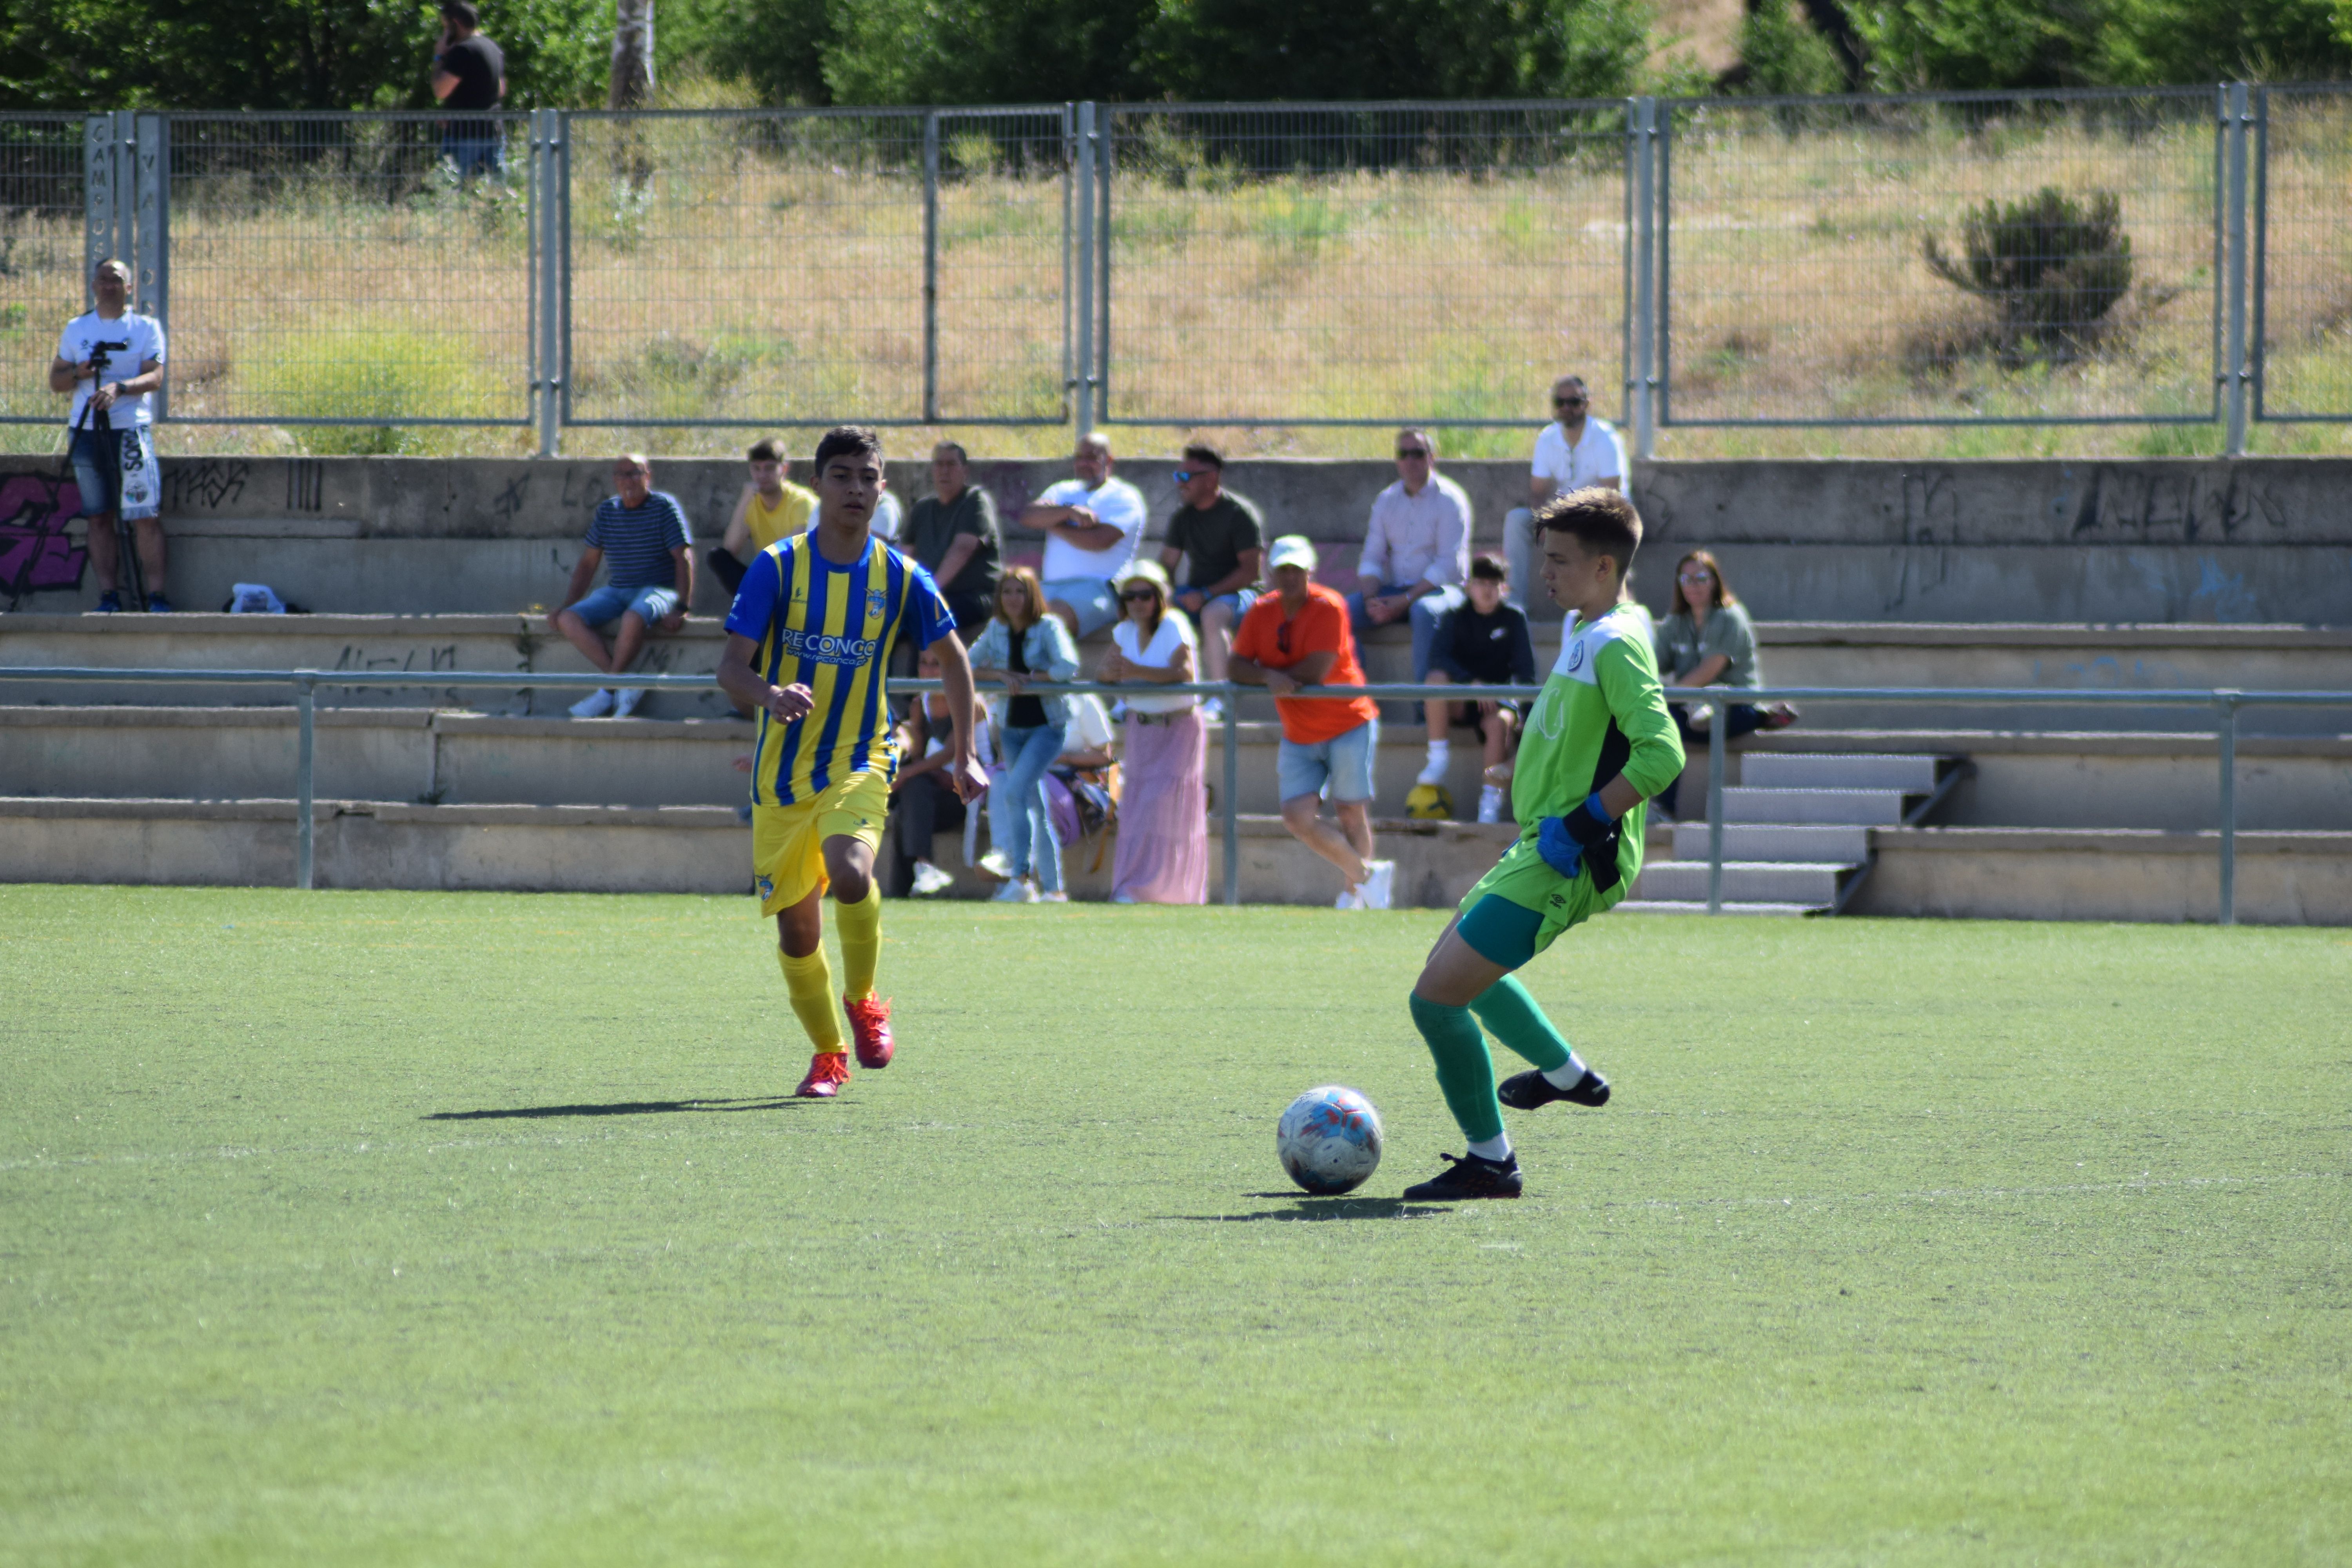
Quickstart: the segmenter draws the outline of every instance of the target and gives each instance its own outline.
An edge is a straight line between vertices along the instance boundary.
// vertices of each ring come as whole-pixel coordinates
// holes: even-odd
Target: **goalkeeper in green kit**
[[[1641,869],[1646,800],[1680,773],[1685,754],[1663,698],[1646,615],[1621,595],[1643,528],[1632,501],[1615,489],[1590,487],[1556,499],[1536,514],[1543,584],[1568,613],[1559,656],[1526,721],[1510,787],[1521,837],[1470,892],[1428,958],[1409,1002],[1414,1023],[1430,1047],[1444,1098],[1469,1143],[1467,1156],[1402,1194],[1410,1201],[1518,1197],[1523,1181],[1501,1119],[1501,1105],[1529,1110],[1557,1100],[1597,1108],[1609,1099],[1609,1084],[1583,1063],[1513,973],[1567,930],[1622,900]],[[1534,1066],[1498,1087],[1482,1028]]]

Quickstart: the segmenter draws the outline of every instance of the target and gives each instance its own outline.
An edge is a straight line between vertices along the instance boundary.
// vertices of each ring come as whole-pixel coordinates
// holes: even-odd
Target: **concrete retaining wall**
[[[1672,550],[1717,547],[1744,597],[1765,618],[1816,620],[2343,623],[2352,611],[2352,461],[2261,458],[2111,462],[1671,461],[1637,465],[1633,483],[1655,542],[1636,582],[1646,602],[1664,604]],[[560,599],[591,510],[607,490],[609,458],[557,459],[170,458],[163,465],[174,592],[184,607],[217,607],[235,581],[265,581],[312,610],[351,612],[520,611]],[[79,566],[72,488],[48,462],[0,463],[0,601],[51,611],[86,608],[98,592]],[[1328,566],[1343,573],[1373,496],[1394,477],[1386,462],[1263,460],[1234,463],[1228,480],[1261,505],[1272,528],[1334,542]],[[679,496],[700,539],[716,540],[741,483],[741,465],[723,459],[661,459],[656,483]],[[1506,510],[1525,501],[1526,466],[1513,460],[1446,464],[1474,500],[1480,544],[1496,544]],[[1067,467],[1050,461],[980,461],[974,469],[1007,517]],[[1131,458],[1120,471],[1146,493],[1159,535],[1174,504],[1168,458]],[[891,485],[909,500],[928,490],[924,464],[892,463]],[[696,608],[716,613],[723,597],[710,585]],[[1037,537],[1021,535],[1013,553],[1034,556]]]

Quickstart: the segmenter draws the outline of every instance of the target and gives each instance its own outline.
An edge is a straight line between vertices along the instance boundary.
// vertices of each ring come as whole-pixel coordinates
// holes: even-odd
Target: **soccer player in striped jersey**
[[[818,443],[814,466],[821,508],[818,526],[778,539],[751,563],[726,624],[730,638],[718,672],[720,688],[760,719],[752,771],[754,868],[763,913],[777,918],[781,964],[791,1004],[815,1048],[800,1096],[832,1099],[849,1077],[842,1019],[823,944],[821,899],[830,888],[845,973],[840,997],[861,1066],[880,1069],[891,1061],[890,1004],[874,991],[880,941],[881,895],[874,872],[898,758],[884,681],[894,644],[904,635],[938,658],[952,711],[971,712],[974,702],[970,666],[949,607],[929,573],[868,530],[884,486],[880,441],[870,428],[835,427]],[[986,781],[971,758],[970,725],[957,726],[948,779],[967,802],[982,794]]]
[[[1680,774],[1685,756],[1664,699],[1646,614],[1622,593],[1643,529],[1633,502],[1616,489],[1591,486],[1548,502],[1533,520],[1541,552],[1540,578],[1557,605],[1568,611],[1559,655],[1529,713],[1509,783],[1521,837],[1468,894],[1430,955],[1410,998],[1412,1017],[1431,1050],[1443,1096],[1469,1144],[1466,1157],[1402,1195],[1414,1201],[1518,1197],[1523,1180],[1501,1119],[1501,1106],[1531,1110],[1558,1100],[1597,1108],[1609,1099],[1609,1084],[1584,1064],[1514,973],[1569,929],[1622,900],[1641,871],[1645,801]],[[1483,1029],[1533,1065],[1497,1088]]]

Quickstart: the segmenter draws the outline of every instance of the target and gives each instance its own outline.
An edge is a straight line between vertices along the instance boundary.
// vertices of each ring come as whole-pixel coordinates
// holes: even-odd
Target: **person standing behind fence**
[[[1206,900],[1207,851],[1205,775],[1205,724],[1193,697],[1188,694],[1128,695],[1112,903],[1203,904]],[[1119,584],[1124,617],[1113,628],[1114,647],[1103,658],[1097,679],[1106,684],[1134,684],[1144,693],[1153,686],[1192,682],[1196,637],[1182,614],[1172,613],[1167,572],[1151,562],[1138,562]]]
[[[1047,534],[1041,575],[1049,608],[1077,637],[1085,637],[1118,618],[1114,584],[1135,557],[1147,521],[1144,500],[1134,486],[1112,477],[1114,459],[1108,437],[1095,431],[1080,438],[1072,460],[1075,478],[1051,486],[1022,511],[1021,525]]]
[[[970,661],[975,681],[1000,680],[1008,693],[1000,722],[1003,769],[989,781],[991,849],[981,860],[982,869],[1003,879],[995,902],[1067,901],[1062,887],[1061,844],[1055,835],[1043,782],[1047,769],[1062,750],[1071,721],[1071,698],[1057,695],[1040,698],[1024,690],[1033,679],[1056,684],[1072,680],[1080,667],[1077,651],[1064,623],[1046,611],[1045,593],[1035,574],[1024,566],[1006,570],[999,584],[997,611],[971,649]]]
[[[567,590],[565,607],[551,617],[553,626],[601,671],[619,676],[635,661],[652,628],[673,634],[682,628],[696,581],[690,527],[675,497],[651,489],[651,463],[640,453],[625,453],[615,461],[613,476],[617,494],[599,503]],[[569,709],[574,718],[630,717],[645,695],[643,687],[597,689]],[[606,584],[591,595],[589,585],[607,555],[612,564]],[[618,620],[618,629],[609,648],[596,629]]]
[[[68,322],[48,374],[51,392],[74,394],[68,417],[68,452],[88,525],[89,562],[102,588],[97,610],[110,613],[123,608],[116,584],[121,563],[117,518],[132,525],[148,612],[165,613],[173,608],[163,593],[166,554],[160,518],[160,477],[152,445],[152,395],[162,385],[166,351],[163,328],[154,319],[128,310],[131,272],[123,261],[100,261],[91,279],[97,309]]]
[[[1287,535],[1275,540],[1269,557],[1274,591],[1258,599],[1236,633],[1229,675],[1237,683],[1264,686],[1275,696],[1282,733],[1277,760],[1277,780],[1285,825],[1291,834],[1340,870],[1347,884],[1335,907],[1343,910],[1385,910],[1391,906],[1394,862],[1376,859],[1369,811],[1374,790],[1380,710],[1371,698],[1300,698],[1293,695],[1301,685],[1360,686],[1366,684],[1350,634],[1346,603],[1335,590],[1312,582],[1318,552],[1304,536]],[[1337,832],[1320,819],[1319,803],[1327,784],[1339,823]]]
[[[1562,375],[1550,389],[1554,420],[1538,434],[1533,452],[1529,481],[1529,506],[1509,511],[1505,521],[1505,550],[1510,574],[1510,602],[1524,608],[1536,557],[1534,511],[1557,496],[1594,485],[1630,494],[1624,447],[1614,427],[1590,413],[1590,393],[1580,376]]]
[[[1370,509],[1366,542],[1358,565],[1359,590],[1347,600],[1353,631],[1360,637],[1374,626],[1410,617],[1412,680],[1422,682],[1428,673],[1432,639],[1438,618],[1463,602],[1463,584],[1468,571],[1473,513],[1466,493],[1454,481],[1435,472],[1436,447],[1431,432],[1409,427],[1399,432],[1394,455],[1400,479],[1380,493]]]
[[[1223,457],[1214,447],[1198,443],[1184,447],[1183,461],[1173,477],[1181,500],[1170,524],[1159,562],[1166,574],[1174,572],[1180,561],[1189,557],[1188,586],[1173,595],[1173,603],[1197,621],[1205,681],[1224,682],[1234,627],[1255,602],[1264,562],[1264,523],[1258,509],[1249,500],[1222,489]],[[1212,698],[1202,710],[1202,720],[1212,722],[1222,716],[1222,701]]]
[[[1746,608],[1729,588],[1720,566],[1710,552],[1699,550],[1687,552],[1677,564],[1668,617],[1654,628],[1655,656],[1669,695],[1687,688],[1714,687],[1753,690],[1763,685],[1756,637]],[[1782,702],[1769,709],[1745,702],[1729,702],[1725,714],[1726,739],[1738,738],[1759,730],[1776,730],[1796,722],[1796,710]],[[1707,708],[1670,701],[1669,706],[1686,749],[1704,752],[1710,742]],[[1654,797],[1669,816],[1676,814],[1678,775]]]
[[[975,637],[992,613],[1002,559],[1002,533],[994,499],[986,489],[971,485],[968,455],[961,444],[946,440],[935,446],[930,458],[934,494],[914,502],[900,545],[933,575],[956,618],[960,636]]]
[[[453,110],[496,111],[507,91],[504,55],[497,44],[479,31],[479,14],[472,0],[444,0],[439,9],[444,27],[434,56],[430,87],[435,98]],[[505,173],[502,128],[495,119],[455,119],[442,122],[442,156],[453,164],[461,183],[482,172],[502,182]]]
[[[814,493],[788,480],[788,466],[777,443],[764,437],[748,448],[749,480],[727,526],[721,544],[709,551],[705,560],[730,595],[738,592],[751,560],[780,540],[806,531],[813,523],[819,501]]]

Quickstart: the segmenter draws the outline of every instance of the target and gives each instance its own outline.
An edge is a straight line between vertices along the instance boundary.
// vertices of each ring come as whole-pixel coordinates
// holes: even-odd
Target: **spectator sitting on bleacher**
[[[1655,629],[1657,662],[1667,690],[1712,686],[1750,690],[1763,685],[1755,634],[1746,609],[1732,593],[1715,557],[1706,550],[1688,552],[1677,563],[1669,615]],[[1768,709],[1743,702],[1729,702],[1724,716],[1727,740],[1794,723],[1797,712],[1783,702]],[[1670,701],[1669,707],[1681,731],[1686,751],[1703,757],[1708,743],[1708,708]],[[1669,816],[1675,815],[1677,780],[1654,797]]]
[[[1511,510],[1505,518],[1506,555],[1512,576],[1511,601],[1523,606],[1540,552],[1535,542],[1534,512],[1550,500],[1580,488],[1598,486],[1630,493],[1623,446],[1613,427],[1590,412],[1590,392],[1581,378],[1572,374],[1560,376],[1550,388],[1554,420],[1539,432],[1532,452],[1528,507]]]
[[[1264,560],[1263,515],[1249,500],[1223,489],[1223,456],[1213,447],[1197,443],[1185,447],[1182,462],[1174,476],[1181,501],[1170,523],[1159,561],[1165,573],[1174,574],[1180,561],[1189,558],[1187,586],[1173,593],[1172,603],[1193,618],[1198,629],[1205,682],[1225,681],[1233,629],[1256,600]],[[1203,721],[1214,721],[1222,716],[1222,702],[1211,698],[1203,707]]]
[[[600,670],[616,677],[628,669],[641,652],[650,629],[672,634],[682,628],[696,578],[690,529],[679,503],[670,494],[652,489],[650,461],[640,453],[627,453],[616,459],[613,476],[617,494],[599,503],[568,586],[565,605],[551,617],[552,625]],[[573,718],[630,717],[645,695],[645,688],[599,689],[570,708]],[[605,586],[588,593],[599,566],[609,555],[612,563]],[[618,628],[609,647],[597,630],[618,620]]]
[[[960,635],[969,643],[992,616],[1001,568],[1002,535],[994,499],[987,490],[970,483],[968,455],[961,444],[945,440],[933,447],[930,462],[934,494],[914,502],[900,547],[932,574],[955,617]]]
[[[1381,491],[1372,503],[1365,543],[1358,567],[1360,589],[1347,600],[1353,631],[1359,637],[1373,627],[1410,616],[1412,643],[1412,679],[1419,683],[1428,673],[1431,641],[1438,618],[1462,603],[1462,586],[1468,567],[1473,521],[1470,501],[1459,484],[1435,472],[1436,447],[1429,432],[1411,427],[1398,432],[1395,458],[1400,479]]]
[[[930,860],[936,832],[962,826],[968,810],[946,771],[952,758],[951,741],[958,723],[971,725],[977,757],[988,730],[985,703],[975,698],[972,711],[960,717],[952,711],[944,690],[926,693],[914,703],[902,729],[902,762],[892,779],[889,826],[898,836],[899,876],[905,880],[893,893],[931,898],[950,889],[954,879]],[[927,649],[919,655],[916,668],[919,679],[940,680],[942,669],[937,655]]]
[[[1235,683],[1265,686],[1274,696],[1281,727],[1277,770],[1283,819],[1291,834],[1339,869],[1347,883],[1336,908],[1383,910],[1391,906],[1394,862],[1376,859],[1369,811],[1374,790],[1380,710],[1371,698],[1302,698],[1292,695],[1303,685],[1359,686],[1366,684],[1349,628],[1346,603],[1336,591],[1312,582],[1318,552],[1304,536],[1289,535],[1275,540],[1268,558],[1274,591],[1258,598],[1236,634],[1228,672]],[[1339,824],[1337,832],[1319,818],[1320,796],[1328,784]]]
[[[751,560],[780,539],[806,530],[814,521],[818,500],[814,493],[788,480],[788,466],[776,441],[765,437],[751,446],[748,454],[750,478],[728,523],[721,544],[707,552],[707,563],[730,595],[738,591]]]
[[[1466,586],[1466,603],[1443,616],[1434,634],[1426,684],[1534,685],[1537,671],[1526,613],[1504,600],[1509,580],[1504,561],[1490,552],[1473,559]],[[1447,729],[1453,722],[1475,722],[1484,741],[1483,766],[1491,771],[1511,759],[1520,715],[1517,703],[1482,699],[1475,702],[1433,701],[1425,704],[1428,755],[1416,784],[1442,786],[1450,759]],[[1499,823],[1505,799],[1501,784],[1483,782],[1476,820],[1482,823]]]
[[[1055,483],[1023,510],[1021,525],[1047,534],[1041,575],[1049,610],[1077,637],[1087,637],[1118,618],[1114,584],[1135,557],[1146,524],[1146,509],[1140,493],[1132,485],[1112,477],[1114,459],[1108,438],[1098,431],[1081,437],[1073,458],[1074,479]]]

